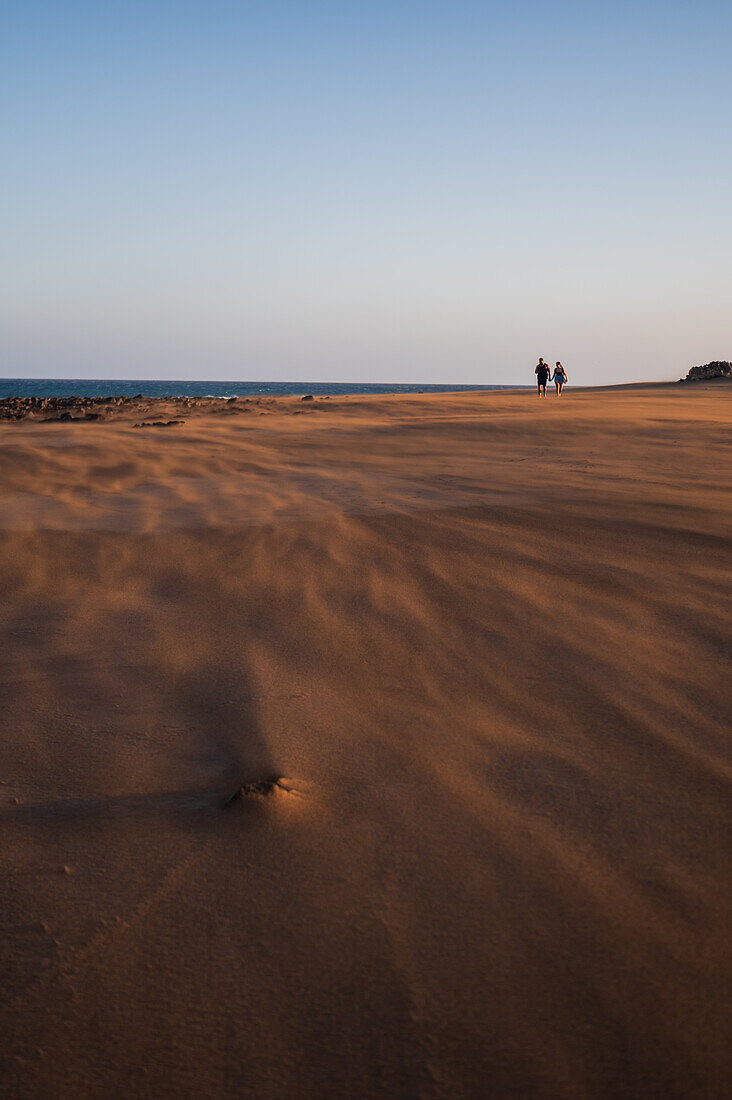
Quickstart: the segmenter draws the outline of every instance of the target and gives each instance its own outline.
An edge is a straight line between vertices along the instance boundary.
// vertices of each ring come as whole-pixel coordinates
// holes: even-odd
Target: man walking
[[[546,397],[546,388],[547,382],[551,374],[551,369],[544,361],[541,357],[535,369],[535,373],[537,377],[538,395]]]

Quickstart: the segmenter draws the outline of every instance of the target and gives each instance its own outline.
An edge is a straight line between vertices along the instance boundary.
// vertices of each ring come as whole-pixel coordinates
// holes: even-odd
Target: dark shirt
[[[538,364],[535,370],[535,374],[537,375],[539,383],[545,384],[552,370],[545,364]]]

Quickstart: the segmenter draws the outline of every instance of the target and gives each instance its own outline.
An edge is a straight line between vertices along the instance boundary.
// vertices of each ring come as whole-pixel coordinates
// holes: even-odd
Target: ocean
[[[399,393],[432,393],[464,391],[504,390],[523,387],[496,385],[442,385],[383,383],[281,382],[231,381],[227,382],[172,380],[44,379],[10,379],[0,379],[0,399],[8,397],[92,397],[125,396],[163,397],[174,396],[227,398],[232,396],[295,395],[310,393],[314,395],[382,394]]]

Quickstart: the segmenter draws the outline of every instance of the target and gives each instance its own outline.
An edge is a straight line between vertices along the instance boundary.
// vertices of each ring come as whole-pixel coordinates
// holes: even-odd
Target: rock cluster
[[[159,420],[151,421],[143,421],[133,424],[133,428],[158,427],[166,427],[179,425],[185,423],[185,421],[178,419],[173,419],[166,421]]]
[[[94,420],[99,418],[99,413],[92,411],[100,406],[110,406],[130,404],[138,398],[120,396],[100,398],[70,396],[68,397],[10,397],[0,400],[0,419],[9,420],[21,420],[27,417],[40,415],[45,419],[69,421],[77,419]]]
[[[129,417],[136,412],[201,409],[208,411],[236,413],[252,411],[248,399],[233,402],[216,399],[177,397],[144,398],[141,394],[131,396],[90,397],[86,396],[50,397],[10,397],[0,400],[0,421],[22,421],[28,418],[42,423],[47,422],[90,421]],[[165,421],[165,426],[179,421]],[[260,404],[256,399],[251,404]]]
[[[133,427],[166,427],[185,422],[181,419],[175,418],[175,414],[194,412],[217,415],[236,416],[254,413],[260,415],[272,412],[279,401],[283,411],[294,411],[287,402],[281,403],[279,398],[253,397],[232,397],[228,399],[166,395],[159,397],[144,397],[141,393],[133,396],[112,396],[100,397],[80,396],[50,397],[28,397],[12,396],[0,400],[0,422],[34,421],[39,424],[48,422],[127,421],[140,417]]]
[[[702,365],[698,365],[691,368],[685,378],[680,379],[681,382],[690,382],[707,380],[717,378],[732,378],[732,363],[725,361],[715,361]]]

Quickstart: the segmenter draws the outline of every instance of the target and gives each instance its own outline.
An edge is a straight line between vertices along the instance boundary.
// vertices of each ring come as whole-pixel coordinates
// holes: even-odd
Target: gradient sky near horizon
[[[121,0],[117,3],[5,1],[0,18],[1,176],[0,372],[2,376],[510,383],[531,382],[537,356],[563,361],[574,383],[678,378],[693,364],[732,356],[729,257],[732,252],[732,98],[729,81],[732,4],[717,2],[543,2],[247,0]]]

